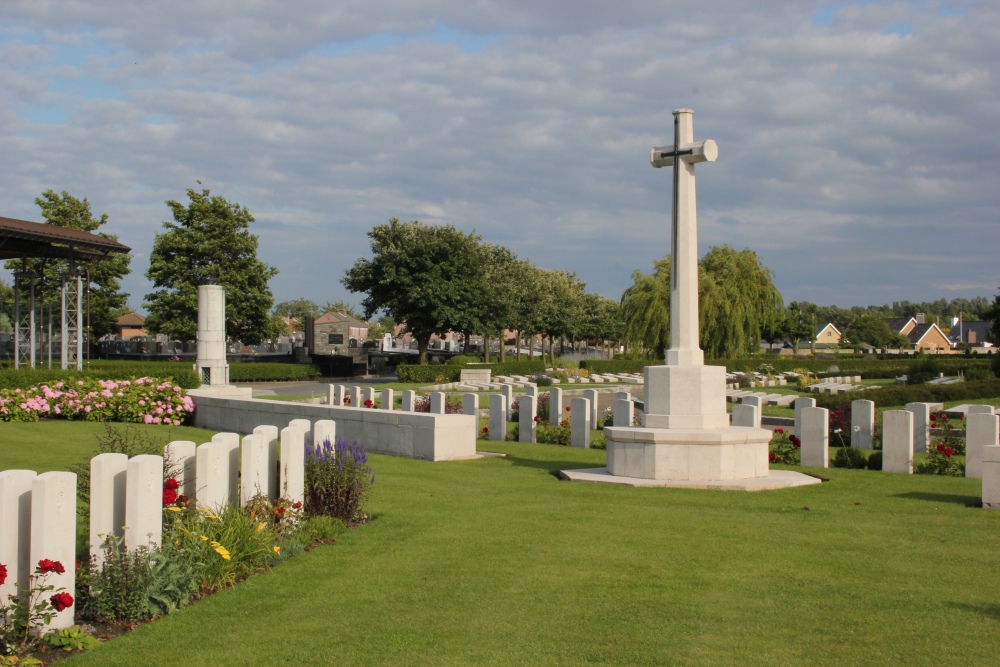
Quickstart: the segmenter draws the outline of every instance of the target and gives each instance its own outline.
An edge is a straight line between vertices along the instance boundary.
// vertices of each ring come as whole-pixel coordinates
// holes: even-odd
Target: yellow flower
[[[220,518],[216,515],[212,514],[206,514],[206,518],[213,519],[218,519]]]
[[[266,523],[262,522],[258,525],[257,530],[257,532],[261,532],[265,528],[265,524]]]
[[[203,541],[208,541],[208,540],[207,536],[201,535],[199,535],[200,539]]]
[[[181,509],[175,506],[170,506],[172,507],[166,507],[167,511],[175,512],[179,512],[182,510]]]
[[[228,561],[231,559],[231,555],[229,551],[224,547],[217,543],[213,543],[215,552],[219,554],[224,560]]]
[[[280,554],[281,550],[280,546],[276,545],[272,548],[272,551],[276,554]]]

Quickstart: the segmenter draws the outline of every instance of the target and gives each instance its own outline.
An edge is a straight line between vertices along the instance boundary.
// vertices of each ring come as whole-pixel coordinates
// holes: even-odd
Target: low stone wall
[[[362,408],[306,404],[271,400],[201,396],[194,391],[189,393],[196,405],[194,420],[195,426],[209,429],[249,434],[259,425],[273,425],[280,429],[286,427],[293,419],[332,420],[336,422],[336,435],[350,442],[355,440],[364,442],[368,452],[436,461],[472,458],[476,456],[477,421],[475,417],[464,415],[443,415]]]

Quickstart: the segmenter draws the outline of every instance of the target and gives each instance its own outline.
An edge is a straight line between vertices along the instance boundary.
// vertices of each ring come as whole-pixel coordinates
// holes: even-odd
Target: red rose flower
[[[488,433],[489,429],[488,427],[483,427],[482,429],[482,433]]]
[[[176,479],[170,478],[165,481],[164,486],[165,489],[173,490],[175,491],[179,488],[179,484]]]
[[[303,503],[300,501],[295,503],[294,502],[293,507],[295,509],[299,509],[302,507]]]
[[[60,574],[65,573],[65,569],[61,562],[48,559],[43,559],[38,562],[37,568],[40,574],[47,574],[53,572]]]
[[[775,428],[773,432],[776,434],[784,434],[784,430],[781,428]]]
[[[175,490],[165,488],[162,495],[163,505],[168,506],[173,505],[177,500],[178,495]]]
[[[278,507],[274,510],[276,515],[283,515],[285,512],[285,508],[281,507]]]
[[[539,422],[541,417],[536,415],[533,419],[535,422]]]
[[[176,502],[177,506],[186,506],[186,503],[187,505],[189,499],[186,495],[180,494],[182,495],[178,495]]]
[[[4,584],[7,577],[7,570],[6,565],[0,564],[0,585]]]
[[[945,445],[943,444],[938,444],[937,447],[937,451],[940,452],[944,452],[945,448]]]
[[[951,457],[954,452],[953,448],[947,447],[944,450],[944,452],[947,457]]]
[[[370,408],[374,405],[372,400],[369,399],[364,401],[364,405],[366,408]]]
[[[570,412],[571,411],[571,407],[569,406],[568,405],[565,409],[566,412]]]
[[[60,612],[70,607],[74,604],[74,599],[68,592],[61,592],[54,595],[50,598],[50,602],[55,609]]]
[[[769,452],[769,458],[770,462],[775,462],[777,457],[775,453],[771,452],[770,454]]]

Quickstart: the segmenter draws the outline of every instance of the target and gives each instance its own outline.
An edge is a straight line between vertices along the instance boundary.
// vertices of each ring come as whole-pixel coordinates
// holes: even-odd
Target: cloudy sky
[[[4,0],[0,7],[0,216],[42,221],[34,197],[49,188],[89,198],[95,212],[110,214],[105,229],[133,248],[133,273],[124,283],[136,308],[151,288],[144,276],[153,239],[169,215],[165,199],[186,200],[185,189],[202,185],[252,210],[264,260],[281,270],[271,284],[277,299],[361,300],[338,284],[346,268],[369,251],[366,231],[393,216],[473,230],[546,268],[574,271],[596,292],[617,300],[635,270],[650,271],[653,260],[669,253],[669,177],[647,163],[651,146],[672,144],[672,109],[693,107],[695,138],[718,141],[720,160],[697,167],[700,251],[721,243],[758,251],[786,299],[847,306],[995,294],[1000,281],[1000,81],[1000,4],[986,0],[879,2],[604,0],[298,0],[293,3],[264,0]]]

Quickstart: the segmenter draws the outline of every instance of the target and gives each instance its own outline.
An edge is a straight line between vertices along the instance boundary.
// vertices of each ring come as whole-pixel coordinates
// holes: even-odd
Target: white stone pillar
[[[125,508],[126,500],[126,484],[128,456],[122,453],[102,453],[91,459],[90,468],[89,533],[90,553],[96,569],[100,570],[103,564],[104,556],[102,548],[105,539],[109,537],[123,537],[126,524]]]
[[[477,393],[465,393],[463,396],[463,414],[478,417],[478,404],[479,398]]]
[[[32,483],[37,475],[33,470],[0,470],[0,562],[8,568],[8,575],[6,581],[0,585],[0,599],[8,605],[9,596],[18,594],[17,582],[25,587],[34,567],[31,558]]]
[[[203,385],[216,386],[229,384],[229,368],[226,362],[225,303],[225,289],[219,285],[200,285],[198,289],[198,316],[196,369]]]
[[[982,475],[982,499],[983,507],[989,509],[1000,509],[1000,445],[991,445],[983,448]]]
[[[905,410],[913,414],[913,453],[927,453],[930,440],[930,406],[926,403],[916,402],[906,404]]]
[[[164,483],[163,476],[163,458],[155,455],[139,455],[128,460],[126,475],[125,529],[124,533],[125,547],[131,551],[144,546],[154,548],[160,546],[162,534],[163,500]]]
[[[982,478],[983,474],[983,455],[984,447],[997,445],[1000,438],[1000,417],[993,414],[979,413],[971,413],[967,415],[966,432],[966,468],[965,477]]]
[[[535,417],[537,413],[537,397],[532,395],[525,394],[520,397],[519,412],[519,441],[532,443],[536,442],[536,426]]]
[[[314,425],[313,438],[312,444],[315,448],[317,446],[322,447],[328,439],[330,444],[334,445],[336,441],[336,423],[332,420],[317,420]]]
[[[390,411],[394,410],[394,390],[390,388],[381,390],[381,409]]]
[[[362,394],[362,404],[358,407],[367,407],[366,402],[370,401],[372,406],[375,406],[376,394],[374,387],[364,387]]]
[[[432,392],[430,395],[430,414],[445,414],[446,410],[445,405],[445,394],[442,392]]]
[[[564,412],[564,401],[563,390],[558,387],[552,387],[549,391],[549,425],[558,426],[561,420],[565,417]]]
[[[413,412],[414,410],[416,395],[415,391],[411,390],[403,390],[401,400],[401,410],[405,412]]]
[[[906,474],[912,474],[913,470],[914,412],[907,410],[891,410],[883,412],[883,471]]]
[[[240,436],[236,433],[222,432],[214,435],[211,440],[221,444],[224,450],[226,479],[227,487],[226,505],[237,505],[239,501]]]
[[[172,441],[165,446],[164,455],[166,470],[179,484],[178,494],[191,498],[195,498],[196,488],[196,443],[192,441]]]
[[[505,421],[511,422],[513,398],[513,384],[506,383],[501,386],[501,392],[506,399],[505,403],[506,409]]]
[[[802,432],[799,436],[801,443],[801,461],[804,466],[829,468],[829,411],[824,408],[804,408],[801,413],[802,425]]]
[[[260,425],[254,428],[253,434],[261,437],[266,452],[267,486],[264,491],[270,501],[276,500],[278,491],[278,471],[277,466],[279,450],[279,432],[276,426],[268,424],[269,425]]]
[[[66,571],[62,574],[49,573],[46,583],[64,591],[75,597],[75,584],[76,492],[77,478],[75,473],[52,471],[37,475],[31,481],[30,565],[32,570],[41,559],[48,559],[60,562]],[[57,630],[74,626],[75,604],[60,612],[58,611],[46,629]]]
[[[860,450],[870,450],[874,447],[872,441],[876,411],[874,402],[869,400],[854,400],[851,404],[851,447]]]
[[[196,496],[199,506],[214,512],[221,512],[229,503],[229,466],[230,450],[224,442],[213,441],[201,445],[197,448],[196,463]]]
[[[755,405],[747,403],[742,403],[733,405],[732,412],[732,427],[739,427],[761,428],[761,418],[759,408]]]
[[[270,476],[271,470],[268,465],[267,447],[263,436],[256,433],[244,437],[242,441],[241,460],[241,503],[243,507],[257,495],[268,496],[270,488]]]
[[[489,399],[489,439],[492,441],[503,441],[506,436],[507,411],[506,402],[506,397],[502,394],[490,394]]]
[[[600,415],[598,411],[598,391],[594,389],[583,389],[583,397],[589,401],[590,418],[591,429],[596,429],[599,423]]]
[[[613,422],[615,426],[632,426],[634,411],[634,405],[632,399],[623,399],[619,398],[614,401],[613,412]],[[626,392],[617,392],[616,395],[620,394]]]
[[[805,408],[812,408],[816,407],[816,399],[809,397],[799,397],[793,401],[794,415],[795,424],[794,425],[795,435],[801,435],[801,410]]]
[[[591,426],[591,407],[589,399],[585,398],[573,398],[571,404],[571,446],[578,447],[589,448],[590,444]]]
[[[304,501],[304,472],[305,438],[306,432],[299,428],[291,425],[281,430],[280,438],[281,444],[280,455],[279,496],[288,500],[293,503]]]
[[[349,401],[349,407],[364,407],[361,398],[361,391],[359,386],[351,386],[347,388],[347,397]]]

